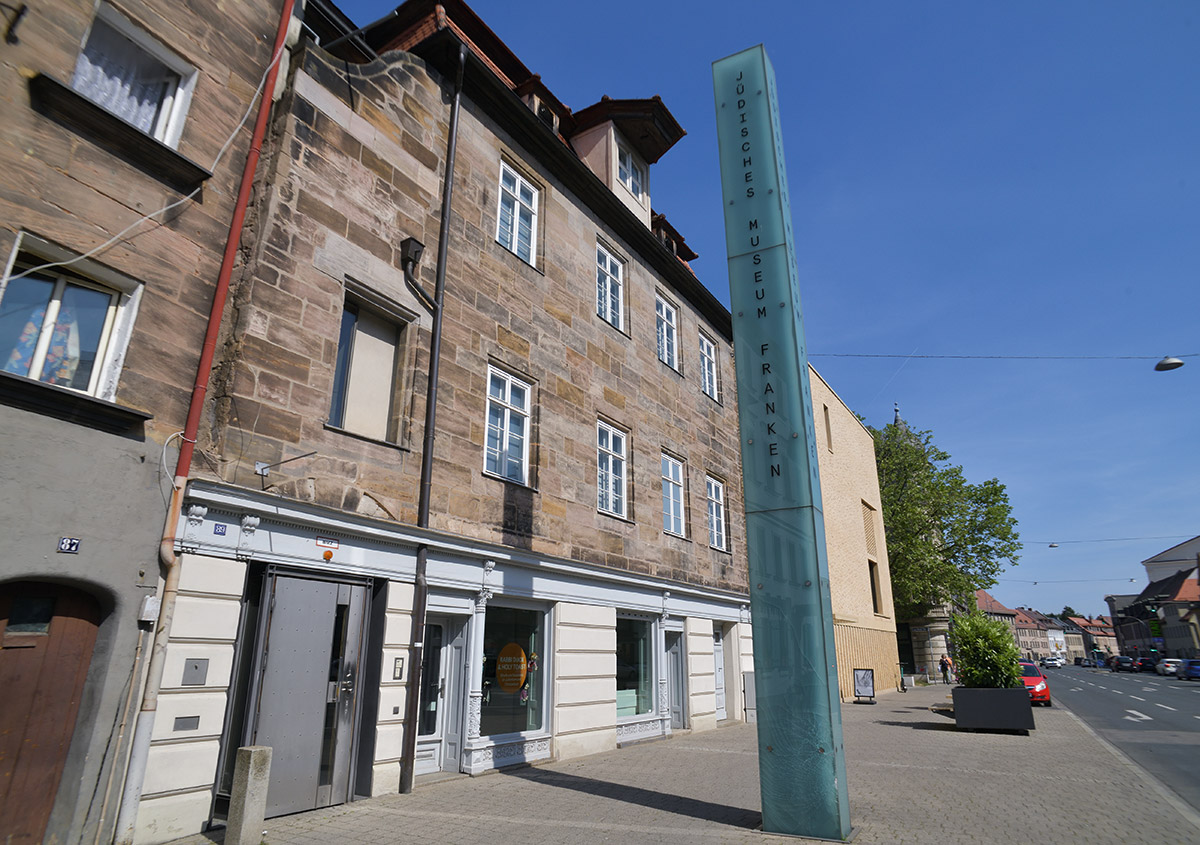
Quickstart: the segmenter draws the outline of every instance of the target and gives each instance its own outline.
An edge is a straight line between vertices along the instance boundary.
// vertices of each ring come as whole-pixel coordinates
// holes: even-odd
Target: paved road
[[[1058,670],[1046,670],[1055,704],[1066,706],[1103,737],[1127,754],[1151,774],[1172,789],[1193,808],[1200,810],[1200,684],[1149,673],[1116,673],[1079,667],[1066,667]]]

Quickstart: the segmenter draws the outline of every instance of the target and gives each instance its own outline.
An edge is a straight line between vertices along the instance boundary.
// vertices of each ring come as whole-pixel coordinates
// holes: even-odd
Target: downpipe
[[[284,1],[254,127],[229,228],[187,417],[159,548],[159,560],[164,572],[164,584],[142,701],[133,732],[129,762],[120,802],[113,845],[132,845],[144,783],[171,626],[173,620],[182,562],[174,549],[176,529],[182,512],[183,500],[191,465],[231,279],[272,103],[272,97],[293,12],[295,0]]]
[[[444,178],[431,337],[430,369],[428,377],[417,526],[426,529],[429,524],[433,455],[436,427],[436,411],[444,294],[459,116],[465,69],[467,46],[460,42],[453,100],[448,131],[447,153]],[[407,685],[399,793],[408,794],[413,789],[419,708],[424,652],[424,634],[428,597],[427,568],[428,545],[422,541],[417,547],[413,607],[410,639],[411,647]]]

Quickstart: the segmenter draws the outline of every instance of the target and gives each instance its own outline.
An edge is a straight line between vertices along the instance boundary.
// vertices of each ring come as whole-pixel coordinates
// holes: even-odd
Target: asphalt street
[[[1101,736],[1121,750],[1195,809],[1200,810],[1200,682],[1189,682],[1150,673],[1118,673],[1072,666],[1046,670],[1055,706],[1066,706]]]

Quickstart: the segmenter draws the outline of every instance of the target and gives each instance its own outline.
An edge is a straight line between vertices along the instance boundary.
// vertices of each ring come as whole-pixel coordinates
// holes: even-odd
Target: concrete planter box
[[[1026,688],[994,689],[955,687],[952,691],[956,727],[960,729],[977,729],[1027,731],[1035,728],[1029,693]]]

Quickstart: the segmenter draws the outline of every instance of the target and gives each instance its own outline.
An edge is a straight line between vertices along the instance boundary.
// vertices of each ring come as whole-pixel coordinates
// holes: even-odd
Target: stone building
[[[252,743],[274,747],[268,811],[272,816],[398,790],[405,775],[468,771],[610,749],[619,744],[744,718],[743,678],[752,658],[730,316],[686,264],[696,255],[651,201],[652,167],[685,133],[660,99],[605,100],[571,111],[461,2],[410,1],[385,22],[360,32],[330,3],[310,0],[303,28],[330,48],[292,41],[223,310],[210,384],[192,437],[188,409],[202,341],[249,131],[242,131],[210,178],[184,167],[212,157],[246,110],[272,51],[263,39],[280,12],[248,2],[233,12],[146,2],[127,31],[141,43],[154,31],[168,47],[150,53],[192,81],[186,120],[164,105],[166,135],[146,158],[204,182],[204,204],[189,200],[164,223],[70,268],[117,290],[99,387],[57,389],[20,375],[4,379],[6,430],[23,432],[2,484],[26,569],[2,570],[6,602],[34,578],[76,585],[98,597],[100,636],[83,687],[84,704],[55,813],[72,838],[122,797],[122,745],[142,695],[157,700],[148,749],[135,752],[126,803],[136,814],[136,841],[157,843],[219,823],[229,803],[234,749]],[[895,631],[871,437],[820,378],[812,381],[825,448],[820,457],[836,640],[845,696],[852,668],[874,668],[880,690],[896,683]],[[30,168],[30,196],[3,197],[11,256],[0,304],[21,289],[17,262],[85,253],[138,218],[191,190],[102,155],[28,109],[7,131],[14,151],[47,134],[43,162],[12,151],[12,165]],[[89,14],[79,6],[73,51],[36,42],[35,14],[19,30],[33,45],[19,61],[65,79],[88,29]],[[142,597],[163,595],[161,676],[143,668],[151,634],[136,627]],[[435,425],[426,426],[434,315],[443,289]],[[183,440],[183,455],[175,480],[161,465]],[[61,535],[78,541],[78,556],[52,552]],[[157,579],[159,537],[167,538],[165,583]],[[177,517],[158,533],[165,492]],[[56,210],[34,202],[63,183]],[[87,497],[78,494],[78,467],[87,466]],[[423,682],[408,693],[415,654]],[[428,456],[427,519],[420,488]]]
[[[158,549],[173,472],[164,466],[164,445],[184,428],[200,349],[251,132],[240,124],[267,69],[280,12],[276,4],[250,0],[232,5],[200,0],[184,4],[64,0],[50,4],[9,4],[0,9],[0,98],[5,116],[0,131],[0,342],[0,531],[6,548],[0,571],[0,841],[110,841],[149,635],[159,577]]]
[[[1015,609],[1014,629],[1016,636],[1016,641],[1024,659],[1031,660],[1038,660],[1050,655],[1050,646],[1046,626],[1023,607]]]

